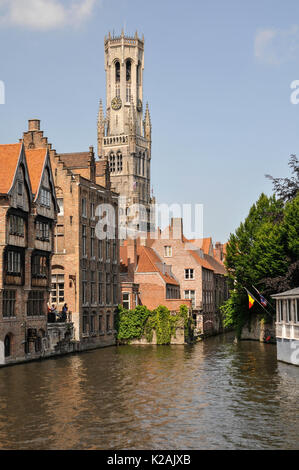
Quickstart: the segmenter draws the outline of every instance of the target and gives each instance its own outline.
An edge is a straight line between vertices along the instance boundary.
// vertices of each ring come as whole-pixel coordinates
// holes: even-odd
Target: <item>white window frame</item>
[[[195,278],[195,272],[194,268],[185,268],[184,273],[184,277],[185,275],[184,279],[187,280],[194,280]],[[190,273],[192,270],[192,277],[190,277]]]
[[[164,257],[172,257],[172,246],[166,245],[168,246],[164,246]]]

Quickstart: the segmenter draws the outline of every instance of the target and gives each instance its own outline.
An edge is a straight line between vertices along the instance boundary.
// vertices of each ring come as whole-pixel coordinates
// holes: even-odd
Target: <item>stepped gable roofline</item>
[[[31,149],[25,151],[27,162],[30,179],[32,188],[32,192],[34,196],[34,201],[37,198],[39,190],[44,169],[47,162],[48,150],[44,148],[40,149]]]
[[[13,186],[19,161],[21,157],[23,148],[23,144],[21,143],[12,144],[0,145],[0,194],[8,194]]]
[[[179,284],[173,277],[166,273],[162,272],[158,265],[162,263],[160,259],[153,249],[145,246],[139,246],[137,250],[138,258],[136,273],[158,273],[162,278],[166,284],[170,284],[174,285],[179,286]]]
[[[299,287],[292,289],[284,292],[273,295],[271,295],[272,298],[277,299],[286,297],[290,297],[299,296]]]

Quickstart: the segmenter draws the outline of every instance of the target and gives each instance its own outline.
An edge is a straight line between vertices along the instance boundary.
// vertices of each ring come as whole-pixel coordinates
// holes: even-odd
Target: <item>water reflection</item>
[[[275,346],[250,342],[234,343],[232,337],[217,337],[196,345],[163,347],[151,346],[109,348],[47,361],[0,369],[0,448],[5,449],[226,449],[298,448],[298,390],[299,368],[277,363]]]

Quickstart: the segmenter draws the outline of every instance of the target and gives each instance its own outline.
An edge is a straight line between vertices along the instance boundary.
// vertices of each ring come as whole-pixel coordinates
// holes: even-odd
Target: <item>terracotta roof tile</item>
[[[68,168],[73,169],[88,168],[89,164],[90,157],[90,153],[88,152],[78,152],[76,153],[69,153],[59,154],[60,159]]]
[[[219,259],[220,258],[214,258],[209,255],[205,255],[205,258],[208,262],[213,268],[216,274],[220,274],[225,275],[227,274],[226,270],[223,264]]]
[[[201,258],[196,251],[190,250],[188,250],[189,252],[193,257],[203,268],[208,269],[214,271],[214,269],[209,263],[206,259]]]
[[[19,159],[22,146],[22,143],[18,143],[16,144],[0,145],[0,193],[7,194],[11,188],[13,183],[16,170]]]
[[[43,148],[44,149],[38,149],[26,150],[26,157],[29,174],[32,190],[32,191],[36,198],[40,183],[44,166],[47,153],[47,149]]]
[[[159,268],[158,264],[161,264],[161,260],[152,248],[147,247],[143,246],[139,246],[137,251],[138,255],[138,262],[136,271],[137,273],[152,272],[156,272],[160,274],[160,275],[167,284],[179,285],[179,283],[171,276],[167,273],[163,273],[161,269]]]

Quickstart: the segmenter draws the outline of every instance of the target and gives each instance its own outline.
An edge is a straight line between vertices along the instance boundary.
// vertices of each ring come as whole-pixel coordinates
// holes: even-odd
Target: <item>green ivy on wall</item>
[[[180,326],[184,328],[185,336],[185,340],[190,339],[192,330],[192,320],[189,315],[188,309],[185,305],[181,305],[179,314],[171,314],[167,307],[160,305],[157,309],[150,311],[144,306],[138,306],[133,310],[127,310],[120,306],[118,308],[118,312],[116,325],[117,331],[117,338],[119,342],[129,343],[132,339],[139,339],[144,335],[148,343],[152,343],[154,332],[156,332],[156,344],[161,345],[166,345],[171,343],[171,339],[175,337],[176,329]]]

